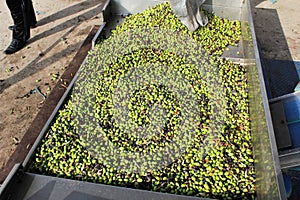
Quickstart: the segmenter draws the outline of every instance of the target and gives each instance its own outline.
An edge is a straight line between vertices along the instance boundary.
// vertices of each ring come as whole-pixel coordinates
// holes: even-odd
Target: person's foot
[[[26,41],[22,41],[15,39],[13,39],[11,43],[8,47],[4,52],[6,54],[12,54],[18,51],[24,47],[26,43]]]

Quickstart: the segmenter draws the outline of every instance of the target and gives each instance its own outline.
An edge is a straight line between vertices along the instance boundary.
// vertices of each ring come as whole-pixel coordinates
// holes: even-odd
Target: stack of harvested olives
[[[31,170],[39,173],[74,179],[161,192],[210,198],[229,199],[255,199],[255,172],[251,138],[246,68],[223,58],[218,58],[229,45],[235,45],[240,39],[241,31],[239,22],[221,18],[212,14],[208,14],[209,24],[191,33],[180,22],[173,13],[169,3],[164,3],[140,13],[128,16],[123,23],[112,32],[112,36],[117,35],[132,29],[143,28],[163,28],[172,30],[185,35],[197,42],[207,52],[210,63],[217,67],[220,83],[219,87],[225,88],[223,98],[226,102],[225,112],[225,120],[220,130],[210,143],[214,146],[204,154],[199,153],[203,147],[204,138],[209,134],[209,126],[213,123],[211,119],[212,107],[210,103],[210,94],[207,88],[207,84],[196,66],[187,62],[186,58],[169,50],[142,48],[113,59],[101,74],[95,90],[91,91],[95,96],[93,115],[107,138],[116,146],[130,152],[150,152],[158,148],[168,145],[178,133],[181,125],[183,108],[175,95],[168,87],[154,83],[148,83],[131,94],[128,104],[128,116],[138,126],[145,126],[151,123],[150,110],[151,105],[160,105],[166,113],[166,121],[159,134],[154,134],[148,137],[138,137],[122,130],[113,119],[111,92],[115,89],[114,84],[132,69],[152,63],[165,65],[183,75],[193,90],[196,98],[200,114],[193,140],[189,148],[175,161],[161,168],[154,170],[135,172],[119,170],[105,164],[91,153],[87,147],[86,140],[90,133],[85,138],[78,130],[78,121],[74,120],[74,108],[73,95],[70,95],[64,106],[59,112],[35,154],[35,161],[32,165]],[[97,69],[98,60],[103,59],[96,54],[102,46],[98,45],[89,55],[86,64]],[[83,90],[89,91],[88,83]],[[82,87],[86,85],[78,85]]]

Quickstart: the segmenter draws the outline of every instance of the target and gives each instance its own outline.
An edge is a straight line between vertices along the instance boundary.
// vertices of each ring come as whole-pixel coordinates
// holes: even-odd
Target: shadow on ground
[[[298,83],[299,79],[296,68],[291,55],[286,38],[276,9],[257,8],[258,6],[264,0],[257,0],[255,1],[251,1],[252,13],[257,39],[260,48],[260,52],[262,57],[262,63],[264,71],[264,75],[269,99],[277,97],[294,92],[294,89]],[[269,25],[271,22],[272,26]]]
[[[72,28],[62,36],[63,38],[68,36],[73,30],[85,21],[91,19],[101,13],[104,5],[103,1],[92,0],[88,0],[81,3],[71,6],[60,11],[54,14],[42,19],[38,22],[38,26],[46,24],[59,19],[62,19],[68,16],[73,15],[77,12],[82,12],[83,10],[87,10],[86,12],[75,17],[60,24],[41,33],[36,35],[29,40],[29,43],[32,43],[66,29]],[[42,57],[53,49],[60,41],[61,41],[59,37],[52,45],[42,52],[22,70],[16,74],[4,80],[0,80],[0,94],[7,88],[47,67],[61,58],[65,57],[72,48],[79,46],[79,44],[73,44],[67,47],[63,51],[59,52],[48,58],[41,61]]]

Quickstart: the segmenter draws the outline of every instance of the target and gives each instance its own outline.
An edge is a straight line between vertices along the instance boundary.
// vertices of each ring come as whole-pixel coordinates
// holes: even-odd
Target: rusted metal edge
[[[27,130],[24,136],[19,144],[4,167],[0,171],[0,183],[3,183],[6,178],[16,163],[23,163],[23,162],[35,141],[39,135],[44,126],[56,107],[57,104],[60,100],[66,91],[68,87],[87,55],[89,50],[91,49],[92,44],[92,40],[100,26],[94,26],[76,54],[66,70],[61,77],[46,100],[45,103]]]

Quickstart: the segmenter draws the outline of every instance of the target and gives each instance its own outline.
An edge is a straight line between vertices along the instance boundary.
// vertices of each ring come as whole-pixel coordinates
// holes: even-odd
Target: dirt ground
[[[48,96],[57,80],[56,75],[61,75],[71,61],[84,40],[94,25],[101,25],[102,21],[101,10],[104,1],[92,0],[54,0],[50,1],[32,0],[36,11],[38,22],[37,27],[31,30],[31,38],[25,48],[15,54],[7,56],[7,55],[0,53],[0,100],[1,104],[0,109],[0,170],[3,167],[23,136],[38,112],[43,105],[43,97],[38,93],[33,93],[37,86],[44,95]],[[300,8],[300,1],[296,0],[280,0],[276,3],[272,5],[269,1],[253,0],[253,16],[257,37],[260,43],[263,54],[266,58],[290,60],[300,60],[300,29],[299,12],[295,9]],[[0,51],[4,51],[11,39],[11,32],[7,28],[12,22],[7,8],[4,1],[0,1],[0,16],[1,20],[0,33]]]
[[[36,92],[30,95],[30,91],[35,91],[37,86],[43,94],[47,96],[51,91],[60,76],[64,71],[73,58],[75,54],[94,25],[100,25],[102,22],[102,16],[101,12],[103,4],[97,0],[59,0],[47,1],[33,0],[34,5],[38,22],[37,27],[31,30],[31,38],[25,48],[14,54],[8,56],[2,53],[10,42],[11,38],[11,32],[7,28],[12,22],[8,9],[5,4],[5,1],[0,1],[0,18],[6,20],[1,20],[0,35],[0,100],[1,104],[0,109],[0,169],[3,167],[35,117],[39,110],[43,105],[43,96]]]

